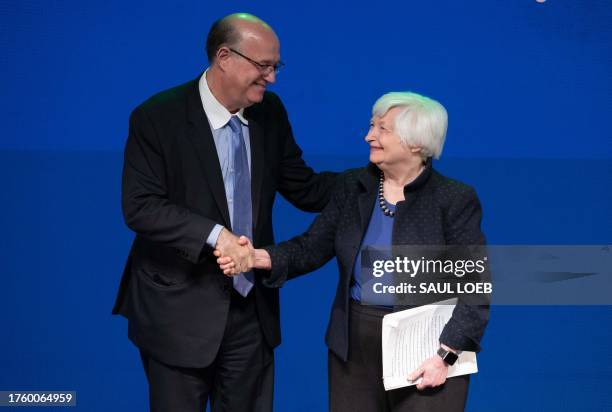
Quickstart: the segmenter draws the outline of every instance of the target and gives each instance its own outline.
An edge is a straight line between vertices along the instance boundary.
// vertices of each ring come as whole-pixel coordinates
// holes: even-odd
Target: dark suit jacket
[[[331,350],[344,360],[348,358],[348,337],[350,288],[354,265],[374,207],[378,207],[378,196],[379,169],[371,163],[366,168],[349,170],[340,175],[329,204],[315,220],[306,233],[274,247],[266,247],[272,259],[272,270],[264,284],[271,287],[280,287],[286,280],[316,269],[336,255],[340,276],[326,336],[326,343]],[[481,207],[475,191],[467,185],[445,177],[434,171],[429,163],[420,176],[404,188],[405,200],[397,204],[392,233],[392,245],[484,245],[485,239],[480,229],[481,217]],[[488,320],[488,305],[468,305],[460,301],[439,340],[455,349],[476,351],[480,349],[479,343]],[[407,307],[403,306],[393,308],[398,311]]]
[[[231,227],[220,166],[212,134],[199,96],[198,79],[153,96],[132,112],[125,154],[122,188],[122,207],[126,223],[136,234],[122,278],[113,313],[123,315],[129,319],[128,333],[131,340],[151,356],[165,363],[187,367],[204,367],[212,362],[222,339],[229,307],[232,280],[221,273],[210,248],[204,242],[215,224]],[[307,211],[321,211],[328,201],[334,178],[333,174],[315,174],[302,160],[302,152],[295,142],[285,110],[279,98],[268,91],[262,102],[245,109],[251,141],[251,167],[254,245],[273,244],[272,209],[277,190],[297,208]],[[257,310],[266,341],[272,348],[280,344],[279,306],[278,291],[263,287],[256,272],[255,293]]]

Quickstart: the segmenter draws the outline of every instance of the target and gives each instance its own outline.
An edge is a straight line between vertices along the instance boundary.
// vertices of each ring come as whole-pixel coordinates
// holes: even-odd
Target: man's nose
[[[276,74],[274,70],[271,71],[263,77],[266,81],[267,82],[272,84],[275,83],[276,79]]]

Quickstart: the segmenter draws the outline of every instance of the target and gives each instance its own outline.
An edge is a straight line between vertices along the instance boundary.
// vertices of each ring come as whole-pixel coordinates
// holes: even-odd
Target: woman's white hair
[[[401,143],[407,146],[418,146],[422,148],[421,153],[423,159],[430,157],[438,159],[442,151],[446,135],[448,123],[448,117],[446,109],[438,102],[425,96],[410,92],[391,92],[384,95],[377,100],[372,109],[372,116],[383,117],[390,109],[398,107],[399,111],[395,119],[394,132],[399,135]]]

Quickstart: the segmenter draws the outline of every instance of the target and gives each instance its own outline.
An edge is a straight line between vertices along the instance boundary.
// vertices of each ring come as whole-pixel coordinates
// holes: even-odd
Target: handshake
[[[254,268],[271,270],[271,260],[267,251],[263,249],[255,249],[249,239],[243,235],[239,237],[224,228],[220,234],[216,244],[214,254],[217,258],[217,263],[225,275],[230,276],[248,272]]]

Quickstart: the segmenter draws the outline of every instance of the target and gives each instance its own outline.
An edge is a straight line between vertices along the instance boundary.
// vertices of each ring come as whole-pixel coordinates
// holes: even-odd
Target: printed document
[[[451,317],[456,304],[456,299],[450,300],[393,313],[383,316],[382,339],[383,378],[385,391],[417,384],[420,380],[410,381],[406,377],[421,365],[423,361],[435,355],[440,345],[439,338],[444,327]],[[448,368],[448,377],[477,373],[476,353],[463,351],[454,365]]]

